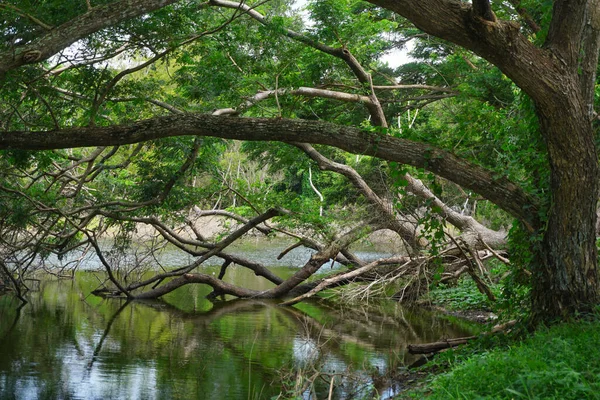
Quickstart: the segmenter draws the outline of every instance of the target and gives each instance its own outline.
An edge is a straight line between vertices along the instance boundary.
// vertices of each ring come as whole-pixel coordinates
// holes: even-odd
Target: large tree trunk
[[[473,0],[471,4],[449,0],[368,0],[402,15],[426,32],[453,42],[473,51],[494,64],[535,101],[542,133],[547,145],[551,177],[551,204],[541,246],[534,247],[538,261],[533,267],[534,272],[532,292],[534,319],[538,320],[565,319],[580,311],[585,311],[598,301],[597,253],[594,228],[596,204],[598,200],[598,160],[592,125],[594,114],[594,92],[600,47],[600,0],[554,0],[552,18],[543,48],[536,47],[520,30],[520,26],[512,21],[500,21],[490,12],[490,0]]]
[[[562,94],[564,102],[553,100],[554,107],[538,107],[542,130],[546,139],[551,170],[551,204],[546,227],[539,251],[539,262],[534,264],[532,293],[534,320],[565,319],[579,312],[589,311],[599,300],[599,289],[595,227],[596,221],[596,212],[599,190],[599,179],[598,156],[594,141],[594,134],[591,122],[578,91],[567,86]]]

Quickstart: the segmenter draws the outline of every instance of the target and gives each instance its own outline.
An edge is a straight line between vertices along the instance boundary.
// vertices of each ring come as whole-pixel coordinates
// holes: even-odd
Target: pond
[[[423,310],[407,310],[392,302],[377,305],[341,306],[324,300],[304,302],[292,307],[282,307],[271,301],[237,300],[212,303],[204,297],[212,290],[205,286],[187,286],[152,302],[128,302],[118,299],[103,299],[89,294],[103,277],[99,272],[77,271],[74,280],[46,279],[28,295],[30,303],[18,310],[19,302],[10,295],[0,296],[0,398],[31,399],[270,399],[302,382],[299,377],[314,379],[314,385],[303,392],[303,398],[327,398],[331,377],[335,377],[333,399],[369,398],[374,393],[383,398],[389,397],[398,388],[384,379],[391,371],[415,360],[406,351],[407,344],[427,342],[471,334],[467,329]],[[236,267],[228,269],[228,280],[258,289],[263,286],[251,272]],[[293,273],[293,267],[274,267],[282,277]],[[218,266],[205,266],[203,272],[218,273]]]

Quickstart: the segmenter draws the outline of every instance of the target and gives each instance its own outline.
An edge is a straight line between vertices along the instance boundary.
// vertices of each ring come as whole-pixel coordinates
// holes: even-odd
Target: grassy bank
[[[489,350],[480,349],[474,352],[471,348],[452,354],[443,354],[440,359],[450,364],[450,370],[434,378],[423,390],[409,394],[410,398],[448,399],[600,399],[600,321],[586,321],[559,325],[548,329],[542,328],[530,337],[520,342],[504,343]]]

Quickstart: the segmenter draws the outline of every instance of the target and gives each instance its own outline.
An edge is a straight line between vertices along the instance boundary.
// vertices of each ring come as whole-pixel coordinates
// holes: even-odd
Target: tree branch
[[[326,158],[310,145],[305,143],[294,143],[292,144],[305,152],[311,159],[317,163],[320,169],[335,172],[344,176],[359,190],[383,217],[386,222],[386,226],[393,230],[404,240],[411,251],[418,251],[422,246],[415,234],[416,232],[415,226],[404,221],[399,220],[393,211],[392,204],[385,201],[377,195],[358,173],[352,168],[346,165],[334,162]]]
[[[146,286],[169,277],[180,276],[190,272],[211,257],[218,254],[228,246],[259,224],[275,216],[283,215],[283,210],[271,209],[263,214],[253,218],[246,224],[234,232],[222,241],[218,243],[210,250],[205,253],[191,264],[185,267],[166,273],[156,275],[153,277],[142,282],[130,285],[127,289],[129,291]]]
[[[31,15],[12,5],[8,4],[0,4],[0,9],[5,8],[3,9],[11,10],[17,14],[28,19],[45,30],[49,31],[54,28],[53,27],[43,22],[39,19]]]
[[[330,47],[315,41],[306,36],[285,28],[283,33],[288,37],[292,39],[308,45],[313,48],[340,59],[344,61],[352,71],[358,80],[364,85],[368,85],[371,92],[369,97],[370,101],[366,102],[365,105],[371,116],[373,125],[387,127],[387,122],[382,108],[377,97],[374,92],[371,76],[362,66],[347,48],[336,48]],[[250,16],[264,25],[269,25],[267,19],[258,12],[245,4],[226,0],[211,0],[208,2],[212,5],[229,8],[240,9],[246,11]]]
[[[328,278],[323,279],[315,288],[306,293],[286,301],[281,304],[287,306],[293,305],[307,298],[311,297],[315,294],[332,286],[339,282],[346,280],[351,280],[368,272],[381,265],[397,264],[401,263],[405,265],[413,261],[410,257],[394,257],[396,258],[379,259],[368,264],[362,267],[343,274]]]
[[[119,23],[134,17],[140,16],[179,1],[177,0],[123,0],[92,8],[87,12],[47,32],[30,43],[4,52],[0,52],[0,79],[8,71],[24,65],[39,62],[47,59],[61,50],[69,46],[78,40],[102,29]]]
[[[562,90],[555,78],[564,75],[563,67],[546,51],[535,46],[519,31],[520,27],[513,21],[497,20],[493,22],[478,16],[470,4],[453,0],[367,0],[370,2],[402,15],[423,31],[442,39],[449,41],[472,51],[495,65],[537,102],[547,102]],[[568,4],[569,0],[561,1]],[[576,0],[580,3],[586,0]]]
[[[128,124],[105,127],[84,127],[42,132],[16,131],[0,133],[0,149],[46,150],[51,149],[129,144],[161,138],[190,135],[211,136],[230,139],[259,141],[306,142],[333,146],[352,153],[369,155],[426,169],[482,195],[531,227],[537,226],[536,212],[537,202],[531,198],[516,184],[482,167],[459,158],[447,151],[425,144],[380,134],[366,132],[360,129],[317,121],[253,118],[234,118],[201,114],[185,114],[159,117]]]

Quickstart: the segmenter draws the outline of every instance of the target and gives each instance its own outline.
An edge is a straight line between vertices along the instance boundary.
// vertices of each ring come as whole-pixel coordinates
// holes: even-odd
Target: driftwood
[[[431,343],[419,344],[413,344],[407,346],[410,354],[425,354],[436,353],[446,349],[455,347],[460,345],[465,344],[469,341],[479,337],[480,336],[470,336],[451,339],[447,339],[440,341]],[[485,335],[505,332],[516,324],[517,320],[513,320],[506,323],[494,326],[490,332],[483,333]]]
[[[448,348],[455,347],[462,344],[466,344],[470,340],[477,338],[479,336],[470,336],[466,337],[451,339],[447,339],[442,341],[430,343],[420,344],[414,344],[408,345],[408,349],[411,354],[424,354],[435,353]]]

